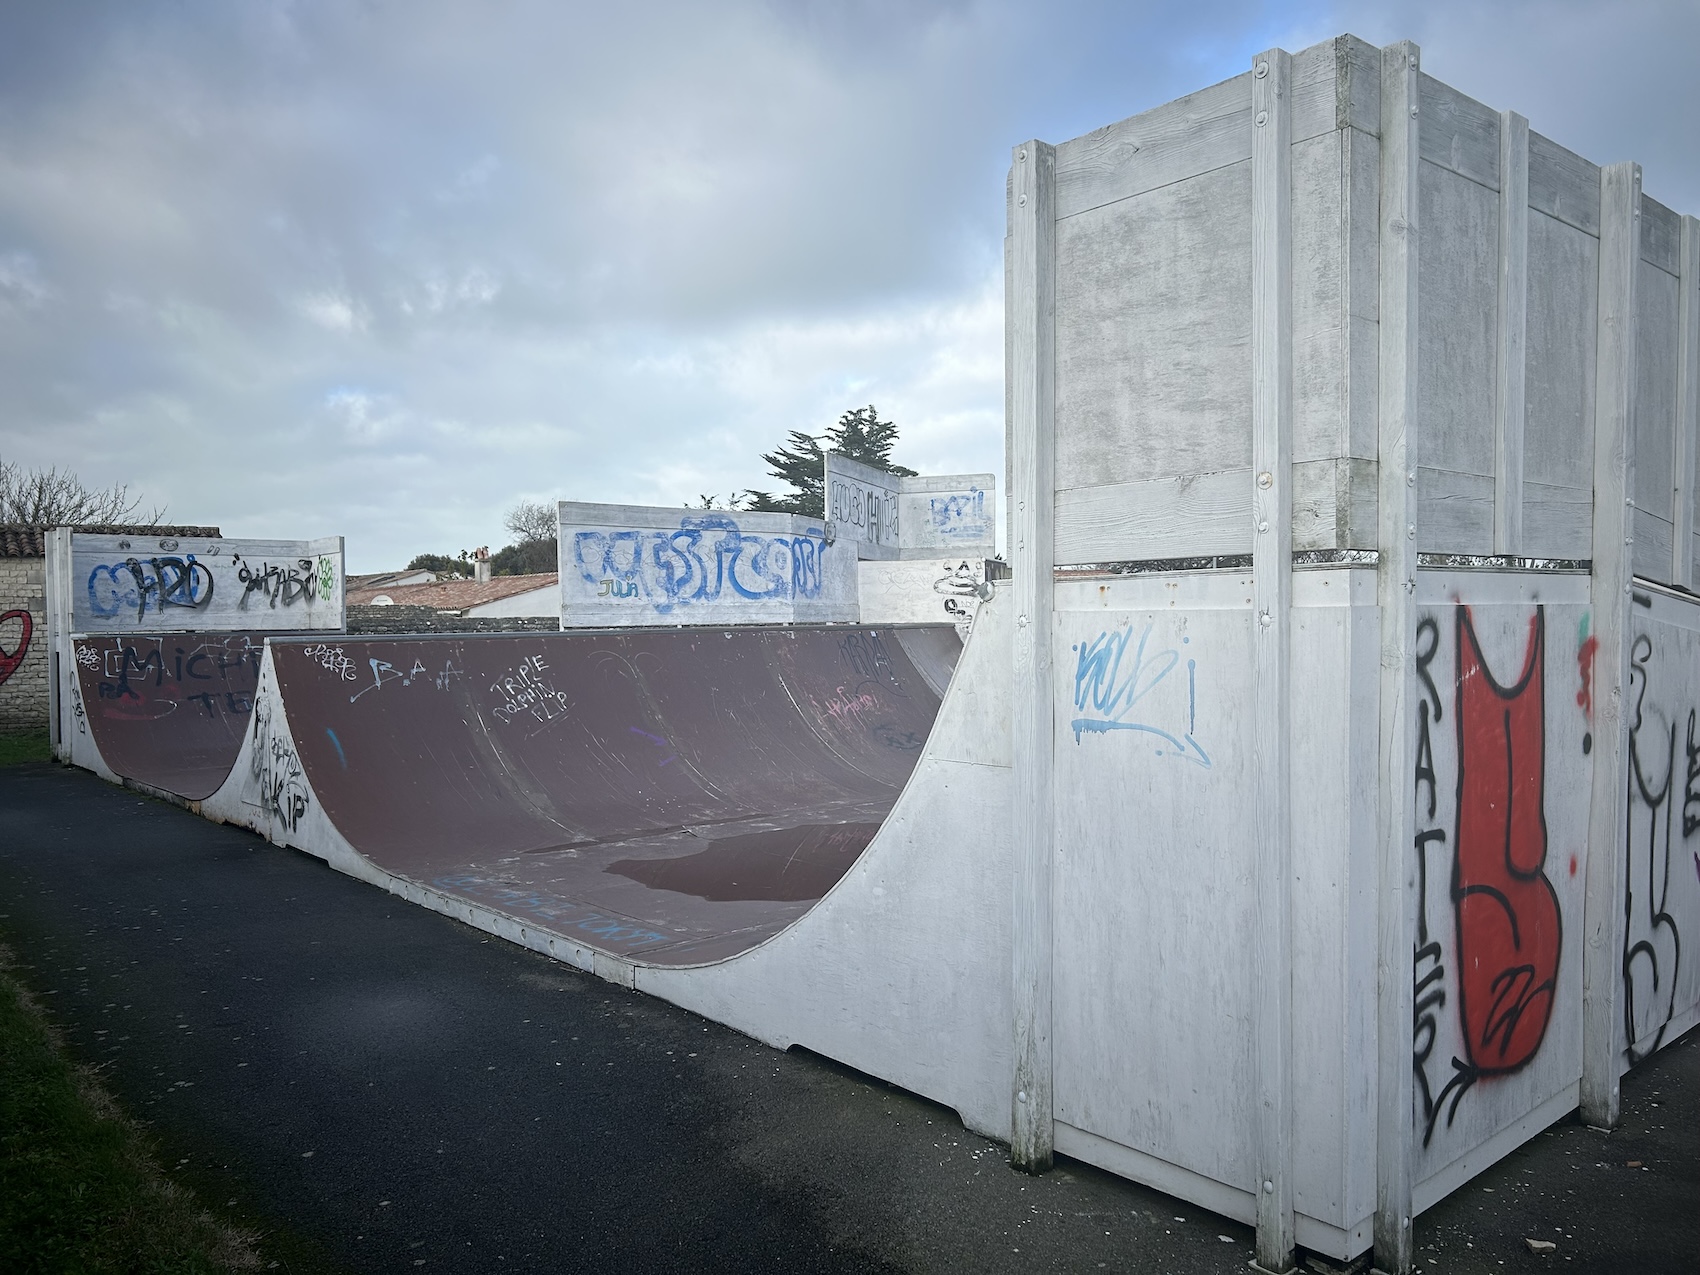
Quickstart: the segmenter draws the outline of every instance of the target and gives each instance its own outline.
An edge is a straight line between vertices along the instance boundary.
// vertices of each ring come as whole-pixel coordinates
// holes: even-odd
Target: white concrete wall
[[[560,588],[556,586],[525,592],[467,609],[464,614],[470,617],[501,616],[559,616],[562,604]]]
[[[856,555],[852,544],[827,544],[824,522],[786,515],[560,502],[559,539],[561,606],[563,628],[675,625],[847,622],[856,621]]]
[[[992,474],[902,476],[878,469],[828,452],[825,467],[827,516],[837,540],[853,544],[862,559],[917,559],[937,556],[990,557],[995,551],[996,477]]]
[[[981,604],[981,592],[987,578],[987,560],[982,557],[968,558],[935,558],[927,560],[862,560],[858,565],[861,621],[866,624],[953,623],[965,637]]]
[[[216,540],[196,541],[72,534],[68,608],[72,632],[150,633],[190,630],[299,630],[340,628],[343,621],[343,557],[341,537],[309,541]]]

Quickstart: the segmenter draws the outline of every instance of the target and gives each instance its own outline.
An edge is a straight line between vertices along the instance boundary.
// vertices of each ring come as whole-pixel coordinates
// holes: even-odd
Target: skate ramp
[[[247,780],[287,840],[312,803],[351,849],[382,871],[647,965],[686,966],[722,960],[758,945],[790,925],[835,885],[876,835],[921,756],[961,646],[953,628],[822,628],[676,630],[272,643],[272,668],[289,726],[272,742],[255,738]]]
[[[113,775],[193,802],[208,797],[226,781],[250,725],[266,635],[253,631],[211,634],[99,635],[76,638],[73,646],[80,701],[78,763]],[[98,758],[85,756],[91,745]]]

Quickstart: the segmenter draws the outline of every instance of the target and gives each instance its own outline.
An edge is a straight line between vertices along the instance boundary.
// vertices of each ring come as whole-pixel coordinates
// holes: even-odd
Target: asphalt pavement
[[[778,1052],[672,1006],[618,988],[335,873],[315,860],[76,771],[46,765],[0,769],[0,933],[81,1061],[96,1065],[120,1102],[149,1126],[170,1173],[235,1222],[261,1232],[261,1255],[279,1271],[757,1271],[1244,1271],[1253,1249],[1250,1228],[1067,1160],[1041,1179],[1010,1171],[1003,1147],[966,1132],[953,1112],[802,1051]],[[1700,1264],[1700,1039],[1693,1032],[1625,1080],[1623,1127],[1606,1135],[1567,1121],[1538,1137],[1417,1221],[1423,1271],[1695,1271]],[[1531,1254],[1527,1238],[1556,1242],[1553,1254]]]

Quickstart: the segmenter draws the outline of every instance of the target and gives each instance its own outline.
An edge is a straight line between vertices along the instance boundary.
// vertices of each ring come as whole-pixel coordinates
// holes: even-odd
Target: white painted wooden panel
[[[1374,462],[1348,459],[1309,462],[1294,466],[1293,528],[1294,550],[1339,549],[1374,549],[1376,545],[1376,470]]]
[[[1498,192],[1500,177],[1499,113],[1425,74],[1419,77],[1420,131],[1420,158]],[[1437,248],[1445,241],[1436,240]]]
[[[559,502],[559,547],[563,628],[855,621],[856,617],[857,560],[853,541],[827,545],[823,520],[739,511],[684,511],[672,508]]]
[[[1343,287],[1346,309],[1346,356],[1342,370],[1348,427],[1347,456],[1374,461],[1378,454],[1378,268],[1379,254],[1380,144],[1376,137],[1353,130],[1343,133],[1342,173],[1345,277]],[[1376,101],[1379,110],[1379,70]]]
[[[1490,476],[1424,467],[1418,468],[1417,483],[1418,508],[1416,543],[1420,552],[1432,552],[1485,555],[1493,553],[1493,525],[1494,479]]]
[[[218,539],[208,540],[143,535],[117,536],[72,534],[68,613],[73,632],[121,632],[336,629],[343,623],[343,558],[341,537],[294,541]]]
[[[1250,76],[1248,72],[1057,146],[1057,217],[1062,219],[1250,159]]]
[[[1633,513],[1632,532],[1634,539],[1632,561],[1634,574],[1643,579],[1668,583],[1672,559],[1672,529],[1670,521],[1638,508]]]
[[[1292,641],[1293,713],[1293,862],[1294,1076],[1294,1150],[1295,1206],[1300,1213],[1344,1228],[1373,1210],[1374,958],[1374,716],[1348,707],[1373,702],[1377,683],[1376,620],[1372,587],[1352,606],[1351,576],[1370,586],[1370,572],[1308,571],[1295,574]]]
[[[1600,227],[1599,167],[1538,133],[1530,132],[1529,200],[1531,208],[1597,239]]]
[[[1419,179],[1423,244],[1419,272],[1419,349],[1418,390],[1422,429],[1418,445],[1418,463],[1434,468],[1488,476],[1493,475],[1493,428],[1496,376],[1494,352],[1498,297],[1497,282],[1499,209],[1496,192],[1434,164],[1422,164]],[[1498,166],[1497,121],[1494,132],[1494,165]],[[1422,137],[1429,137],[1430,121],[1423,120]]]
[[[1415,1178],[1424,1182],[1578,1080],[1581,1069],[1581,962],[1590,772],[1590,722],[1579,701],[1591,615],[1576,578],[1425,572],[1419,586],[1419,623],[1413,686],[1417,832],[1412,857],[1416,886],[1412,937],[1417,1089]],[[1520,944],[1512,943],[1505,910],[1479,891],[1497,890],[1515,916]],[[1522,808],[1532,817],[1507,826],[1502,812]],[[1522,876],[1511,876],[1508,852]],[[1503,601],[1507,589],[1523,596]]]
[[[1581,531],[1554,522],[1555,509],[1537,510],[1539,503],[1565,502],[1550,489],[1561,488],[1591,493],[1598,257],[1598,239],[1533,209],[1529,218],[1526,404],[1527,413],[1524,456],[1525,498],[1525,553],[1534,557],[1587,558],[1591,534],[1591,509],[1580,510]],[[1534,182],[1534,137],[1531,133],[1531,189]]]
[[[1342,391],[1346,306],[1342,290],[1345,265],[1343,203],[1343,131],[1333,131],[1291,146],[1291,192],[1293,376],[1294,403],[1293,454],[1295,461],[1327,459],[1346,454],[1346,401]]]
[[[852,545],[862,559],[925,558],[954,553],[960,556],[990,556],[995,550],[995,474],[974,474],[901,476],[829,452],[825,464],[827,514],[835,541]]]
[[[1062,490],[1056,493],[1056,560],[1058,565],[1251,552],[1251,475],[1248,467],[1228,471]]]
[[[1643,194],[1641,201],[1641,227],[1640,254],[1643,261],[1673,276],[1680,273],[1681,216],[1661,203]]]
[[[1252,927],[1251,854],[1239,812],[1251,787],[1249,724],[1251,638],[1249,609],[1059,613],[1055,664],[1057,836],[1054,1023],[1057,1119],[1245,1191],[1252,1187],[1251,944]]]
[[[1638,509],[1670,522],[1673,492],[1671,474],[1677,409],[1679,280],[1644,259],[1638,264],[1636,384],[1632,439],[1636,455],[1634,498]],[[1668,580],[1668,565],[1649,574],[1640,570],[1640,557],[1637,552],[1637,573],[1662,581]],[[1664,545],[1669,550],[1668,534]]]
[[[1250,463],[1250,163],[1244,163],[1058,222],[1056,253],[1056,475],[1061,490],[1243,467]]]
[[[1695,868],[1700,847],[1700,779],[1696,779],[1696,758],[1700,756],[1700,604],[1659,591],[1639,593],[1630,609],[1631,652],[1628,772],[1626,778],[1629,812],[1623,906],[1626,922],[1621,939],[1622,1001],[1627,1032],[1624,1064],[1639,1060],[1673,1037],[1700,1009],[1700,953],[1694,940],[1700,933],[1700,872]]]
[[[1527,481],[1524,486],[1524,542],[1526,555],[1539,558],[1571,560],[1588,560],[1592,552],[1592,517],[1593,501],[1591,488],[1565,487]]]

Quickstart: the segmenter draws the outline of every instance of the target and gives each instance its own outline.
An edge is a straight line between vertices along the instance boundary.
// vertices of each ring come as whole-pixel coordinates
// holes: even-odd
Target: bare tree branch
[[[24,470],[18,464],[0,460],[0,522],[46,526],[126,524],[140,526],[159,526],[166,510],[158,505],[147,515],[138,514],[142,498],[131,496],[126,484],[115,484],[109,489],[91,489],[72,471],[55,468]]]

